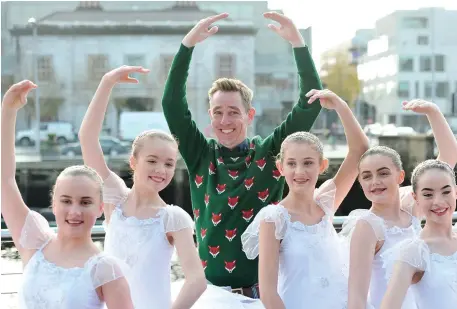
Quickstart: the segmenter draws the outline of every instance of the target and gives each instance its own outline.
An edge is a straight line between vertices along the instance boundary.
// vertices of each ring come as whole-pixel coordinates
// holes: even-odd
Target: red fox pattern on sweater
[[[186,82],[193,49],[182,45],[173,61],[165,87],[162,105],[171,133],[177,137],[179,144],[179,150],[187,166],[189,179],[199,253],[208,280],[217,286],[248,287],[257,283],[258,269],[258,260],[248,260],[242,250],[240,237],[257,213],[268,204],[277,203],[282,199],[284,180],[275,166],[275,157],[279,151],[281,143],[286,136],[297,131],[309,131],[321,109],[320,102],[307,103],[306,93],[312,89],[323,89],[307,47],[293,48],[299,76],[300,98],[285,121],[267,138],[255,137],[245,141],[245,147],[240,147],[230,150],[222,146],[215,139],[206,139],[197,127],[191,116],[186,99]]]

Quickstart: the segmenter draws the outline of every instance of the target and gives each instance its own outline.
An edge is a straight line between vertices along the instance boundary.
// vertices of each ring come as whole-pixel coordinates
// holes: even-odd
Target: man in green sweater
[[[173,61],[165,87],[162,104],[164,113],[171,131],[178,139],[180,152],[187,166],[190,179],[191,196],[197,237],[199,255],[208,281],[214,285],[231,288],[232,292],[239,293],[252,298],[258,298],[258,261],[247,259],[242,249],[240,237],[257,213],[268,204],[277,203],[282,199],[284,181],[275,165],[275,158],[285,137],[296,131],[309,131],[321,109],[320,102],[309,104],[305,94],[312,89],[323,89],[309,51],[301,35],[291,20],[279,13],[264,13],[265,17],[278,22],[280,26],[268,25],[272,30],[285,39],[292,45],[299,76],[299,100],[282,124],[264,139],[258,136],[251,139],[247,137],[247,128],[253,121],[256,112],[252,105],[252,91],[239,80],[223,78],[214,82],[209,92],[210,105],[209,112],[211,123],[216,139],[207,139],[199,130],[191,117],[186,98],[186,84],[192,53],[195,45],[218,31],[218,27],[211,24],[229,15],[222,14],[201,20],[185,37]]]

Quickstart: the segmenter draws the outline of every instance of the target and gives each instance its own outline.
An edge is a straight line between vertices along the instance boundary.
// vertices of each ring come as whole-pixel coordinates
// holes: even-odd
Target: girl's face
[[[452,178],[451,177],[448,172],[438,169],[429,169],[419,176],[414,197],[421,212],[421,213],[425,215],[427,222],[433,222],[446,225],[452,224],[452,216],[456,209],[456,188]]]
[[[281,161],[277,161],[277,168],[285,178],[290,192],[299,193],[309,192],[306,190],[314,190],[319,176],[328,167],[328,160],[320,158],[320,154],[310,144],[299,142],[288,142],[284,147],[283,157]]]
[[[130,161],[130,165],[134,173],[135,185],[149,191],[159,192],[168,186],[173,178],[176,166],[177,160],[178,149],[175,143],[155,137],[151,137],[144,140],[137,157],[131,157]]]
[[[390,204],[394,202],[396,197],[399,193],[399,186],[404,180],[405,173],[396,166],[390,157],[380,154],[372,155],[366,157],[360,162],[359,169],[359,181],[367,199],[373,203],[380,204]]]
[[[97,220],[101,215],[103,211],[103,206],[100,191],[100,185],[93,180],[86,176],[80,175],[78,176],[66,176],[58,178],[55,187],[53,197],[53,212],[56,218],[56,222],[58,226],[59,234],[62,233],[68,237],[79,237],[90,236],[92,228]]]

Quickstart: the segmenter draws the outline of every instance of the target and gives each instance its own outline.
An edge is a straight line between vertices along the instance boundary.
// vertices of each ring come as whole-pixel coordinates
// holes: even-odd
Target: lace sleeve
[[[110,282],[126,276],[130,268],[121,260],[111,256],[102,253],[95,258],[91,264],[89,268],[92,282],[94,289],[104,285]]]
[[[130,190],[125,184],[125,182],[117,175],[114,172],[110,171],[110,175],[104,180],[103,193],[103,202],[109,204],[117,205],[125,200]]]
[[[278,241],[284,238],[287,228],[288,215],[286,210],[282,206],[274,205],[270,205],[263,208],[256,216],[251,224],[247,228],[241,237],[242,247],[248,259],[254,259],[258,256],[259,252],[259,236],[260,224],[263,222],[273,223],[275,226],[275,236]]]
[[[336,187],[335,183],[332,179],[328,179],[330,180],[325,181],[319,188],[314,191],[314,199],[318,205],[322,208],[327,215],[333,215],[335,212],[334,204],[336,191]]]
[[[169,205],[166,209],[166,214],[164,220],[165,233],[171,232],[175,232],[183,229],[188,228],[194,229],[194,223],[192,219],[189,214],[180,207],[173,205]]]
[[[384,240],[386,231],[386,227],[383,219],[379,217],[374,214],[369,210],[363,209],[358,209],[352,211],[347,218],[343,223],[342,228],[340,235],[349,239],[351,238],[355,228],[357,224],[361,219],[369,223],[373,230],[378,241]]]
[[[386,279],[388,279],[392,276],[394,267],[397,262],[402,262],[407,264],[413,267],[418,270],[423,271],[429,271],[430,267],[430,252],[427,245],[423,240],[419,238],[413,239],[407,239],[400,242],[393,247],[387,250],[381,254],[381,258],[383,261],[383,267],[386,271]]]
[[[42,248],[51,238],[55,236],[55,232],[51,229],[47,220],[40,214],[34,211],[29,211],[22,229],[19,242],[22,247],[26,249],[33,249],[37,250]]]

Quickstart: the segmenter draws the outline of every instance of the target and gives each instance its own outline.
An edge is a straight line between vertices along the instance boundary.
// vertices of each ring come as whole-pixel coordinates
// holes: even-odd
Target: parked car
[[[110,136],[101,136],[99,139],[102,150],[104,155],[108,155],[113,156],[129,153],[130,149],[130,143],[122,142],[118,138]],[[81,156],[82,154],[80,141],[75,143],[71,143],[64,146],[61,150],[61,155],[68,156],[68,157]]]
[[[76,136],[74,129],[72,124],[67,122],[42,122],[40,125],[40,138],[42,142],[48,140],[50,134],[55,135],[57,143],[61,145],[74,141]],[[28,130],[22,130],[17,132],[16,137],[16,141],[22,146],[30,146],[36,143],[36,133],[34,128]]]

